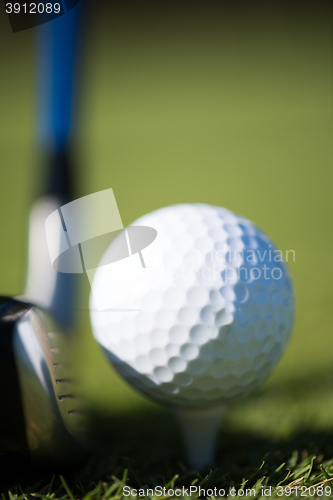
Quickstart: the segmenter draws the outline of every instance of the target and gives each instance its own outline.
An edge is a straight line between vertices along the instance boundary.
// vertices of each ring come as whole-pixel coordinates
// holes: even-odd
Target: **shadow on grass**
[[[26,461],[13,458],[0,457],[0,491],[5,491],[19,482],[24,490],[42,478],[45,485],[54,473],[63,473],[72,485],[80,481],[86,483],[100,480],[111,481],[112,476],[121,477],[125,468],[129,469],[129,484],[136,488],[144,484],[151,486],[164,484],[176,474],[180,476],[179,483],[189,485],[197,473],[188,469],[184,460],[182,445],[176,422],[171,411],[156,405],[141,410],[136,407],[133,411],[121,414],[102,413],[90,408],[88,412],[94,428],[94,451],[88,462],[73,470],[51,470],[27,467]],[[236,405],[237,419],[244,413],[244,427],[232,422],[234,412],[230,413],[220,435],[216,462],[213,466],[218,467],[225,479],[226,486],[232,480],[236,485],[241,483],[242,479],[249,477],[266,461],[259,475],[271,475],[274,470],[286,461],[286,465],[281,470],[281,474],[286,475],[288,463],[297,450],[298,462],[306,456],[316,455],[318,464],[333,458],[333,432],[330,428],[321,430],[310,425],[306,418],[297,420],[287,437],[266,437],[247,426],[246,413],[257,405],[256,412],[261,410],[261,398],[265,398],[266,409],[260,419],[269,418],[267,407],[281,405],[283,415],[289,413],[288,400],[313,402],[322,393],[322,401],[318,411],[324,408],[326,395],[331,391],[332,378],[329,372],[307,379],[295,379],[278,387],[259,391]]]
[[[171,412],[157,411],[148,415],[146,413],[124,416],[117,418],[110,417],[103,419],[100,414],[95,416],[99,426],[99,445],[90,469],[91,476],[98,480],[101,476],[110,481],[111,475],[121,476],[124,468],[129,468],[130,484],[136,487],[146,482],[151,483],[151,477],[161,481],[156,484],[163,484],[163,478],[168,480],[176,474],[183,476],[191,475],[191,471],[187,467],[184,459],[182,443],[178,432],[178,428]],[[262,437],[250,432],[224,428],[220,433],[216,464],[212,466],[221,468],[224,473],[229,473],[235,483],[250,475],[265,461],[268,468],[276,468],[291,457],[294,451],[299,450],[299,457],[314,454],[323,461],[333,457],[333,431],[319,431],[305,427],[299,429],[286,439],[275,439]]]

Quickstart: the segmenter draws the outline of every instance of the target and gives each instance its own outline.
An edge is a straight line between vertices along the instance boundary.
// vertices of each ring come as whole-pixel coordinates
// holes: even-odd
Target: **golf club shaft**
[[[24,297],[44,307],[65,327],[71,327],[74,319],[73,308],[76,295],[75,289],[76,275],[57,273],[52,267],[48,252],[45,234],[45,220],[49,214],[74,198],[74,169],[71,156],[75,130],[79,74],[80,30],[83,14],[80,2],[76,7],[66,14],[38,28],[37,37],[38,73],[38,98],[37,143],[39,152],[42,157],[43,167],[40,177],[42,180],[41,193],[31,210],[29,225],[29,250],[27,282]]]

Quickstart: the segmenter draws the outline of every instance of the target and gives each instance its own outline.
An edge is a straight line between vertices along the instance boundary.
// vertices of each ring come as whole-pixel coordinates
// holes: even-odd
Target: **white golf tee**
[[[221,420],[225,410],[225,406],[218,406],[218,407],[199,409],[175,409],[174,412],[179,423],[184,443],[188,464],[195,470],[200,471],[214,462]]]

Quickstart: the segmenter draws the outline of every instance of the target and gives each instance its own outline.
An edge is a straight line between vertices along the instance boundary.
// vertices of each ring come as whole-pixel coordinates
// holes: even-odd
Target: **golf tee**
[[[188,463],[192,468],[200,472],[206,467],[210,465],[214,462],[221,419],[225,409],[224,405],[219,407],[200,409],[175,409],[174,412],[179,423],[182,436],[185,448],[185,451]]]

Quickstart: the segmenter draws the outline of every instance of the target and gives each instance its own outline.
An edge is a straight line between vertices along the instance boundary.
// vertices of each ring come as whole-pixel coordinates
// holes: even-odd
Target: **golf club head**
[[[68,361],[70,350],[70,337],[60,330],[48,313],[32,304],[7,297],[0,297],[0,384],[1,398],[0,425],[5,432],[0,433],[0,453],[24,454],[30,457],[32,463],[68,465],[77,463],[85,459],[89,454],[88,424],[76,393],[78,386],[73,378]]]

